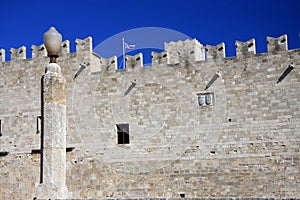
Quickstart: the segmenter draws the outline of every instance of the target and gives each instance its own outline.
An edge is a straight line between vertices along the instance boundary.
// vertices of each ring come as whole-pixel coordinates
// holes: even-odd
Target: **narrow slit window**
[[[129,136],[129,124],[116,124],[117,132],[117,144],[128,144],[130,143]]]
[[[2,135],[2,128],[1,119],[0,122],[0,138]]]

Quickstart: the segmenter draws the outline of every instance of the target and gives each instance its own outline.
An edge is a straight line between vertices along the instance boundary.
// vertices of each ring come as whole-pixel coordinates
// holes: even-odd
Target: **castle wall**
[[[117,62],[116,57],[106,59],[92,53],[92,37],[76,41],[76,53],[69,53],[69,42],[65,40],[58,62],[67,81],[67,178],[67,186],[73,198],[213,198],[236,197],[247,198],[295,198],[300,196],[299,136],[300,132],[300,73],[299,69],[300,57],[300,50],[287,50],[287,37],[268,38],[268,53],[256,54],[254,40],[243,42],[236,42],[237,57],[225,58],[225,44],[204,47],[195,40],[166,44],[166,51],[159,54],[153,53],[152,67],[142,67],[142,54],[127,57],[127,70],[116,70]],[[43,46],[32,46],[33,59],[26,59],[24,47],[11,51],[13,56],[10,62],[5,62],[5,58],[1,57],[0,68],[0,110],[1,129],[0,146],[0,187],[0,199],[33,199],[39,180],[39,163],[40,133],[37,133],[37,118],[40,114],[40,80],[47,63]],[[128,125],[129,135],[129,144],[119,144],[118,131],[124,124]]]

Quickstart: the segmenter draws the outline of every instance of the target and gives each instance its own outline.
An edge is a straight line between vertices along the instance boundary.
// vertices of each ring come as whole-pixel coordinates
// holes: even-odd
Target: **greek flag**
[[[126,67],[126,57],[125,59],[126,55],[125,57],[126,49],[130,49],[129,50],[135,49],[135,45],[134,44],[130,44],[126,43],[124,38],[122,38],[122,42],[123,46],[122,44],[123,50],[123,69],[127,68]]]
[[[135,45],[133,44],[127,44],[125,41],[124,46],[125,44],[125,49],[129,49],[130,50],[135,49]]]

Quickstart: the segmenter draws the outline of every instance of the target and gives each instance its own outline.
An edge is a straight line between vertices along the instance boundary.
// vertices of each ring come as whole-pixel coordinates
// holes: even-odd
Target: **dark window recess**
[[[2,128],[1,119],[0,122],[0,138],[2,135]]]
[[[129,144],[129,124],[116,124],[117,132],[117,140],[118,144]]]
[[[67,147],[66,150],[66,152],[70,152],[74,150],[76,148],[74,147]]]
[[[199,93],[197,94],[198,100],[198,105],[201,106],[210,106],[214,105],[214,94],[212,93]]]
[[[41,150],[40,152],[40,149],[32,149],[31,154],[40,154]]]
[[[0,152],[0,157],[5,156],[6,156],[10,153],[6,152]]]

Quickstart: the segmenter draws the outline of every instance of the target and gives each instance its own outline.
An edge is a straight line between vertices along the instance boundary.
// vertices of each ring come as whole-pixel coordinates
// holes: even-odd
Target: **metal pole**
[[[125,56],[125,43],[124,38],[122,38],[123,46],[122,44],[123,50],[123,69],[126,69],[126,65]]]
[[[43,158],[44,142],[44,74],[41,79],[41,119],[40,117],[41,121],[41,136],[40,153],[40,183],[43,183]]]

